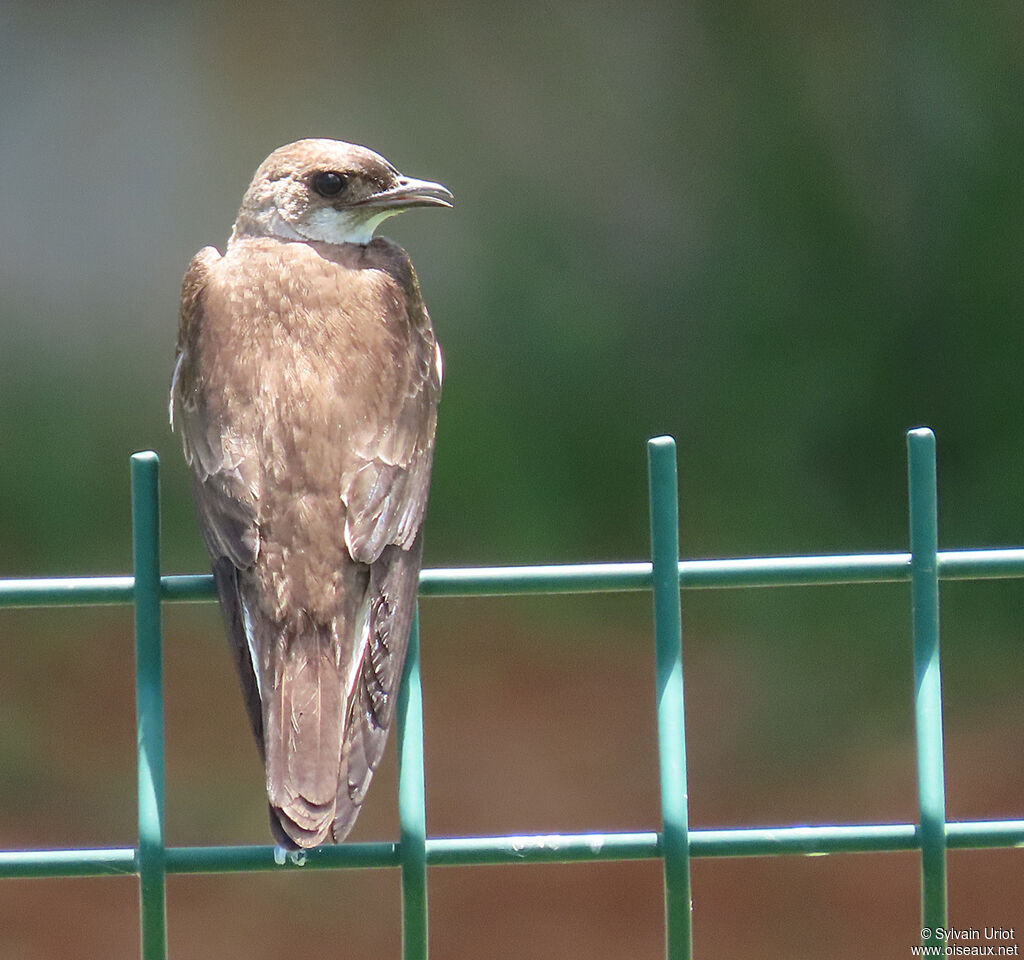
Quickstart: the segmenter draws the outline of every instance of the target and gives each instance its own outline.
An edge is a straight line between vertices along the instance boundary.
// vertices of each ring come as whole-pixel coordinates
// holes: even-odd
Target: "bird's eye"
[[[324,197],[335,197],[343,191],[348,184],[348,178],[343,174],[331,171],[317,173],[313,178],[312,183],[313,189],[320,195]]]

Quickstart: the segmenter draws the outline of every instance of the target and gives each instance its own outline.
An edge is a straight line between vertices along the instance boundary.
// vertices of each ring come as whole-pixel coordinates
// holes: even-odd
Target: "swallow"
[[[452,207],[454,195],[441,184],[404,176],[385,158],[365,147],[329,139],[306,139],[278,148],[259,166],[244,196],[224,253],[209,245],[195,254],[183,279],[176,358],[171,386],[170,419],[180,433],[199,519],[248,713],[265,771],[272,834],[279,846],[298,850],[343,840],[356,820],[391,727],[415,607],[442,374],[441,356],[413,265],[403,248],[373,233],[385,219],[414,207]]]

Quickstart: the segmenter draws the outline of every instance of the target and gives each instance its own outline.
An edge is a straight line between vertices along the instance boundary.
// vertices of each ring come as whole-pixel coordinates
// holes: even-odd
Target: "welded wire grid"
[[[414,621],[397,713],[400,837],[397,842],[350,843],[283,857],[271,846],[166,848],[164,841],[164,762],[161,603],[215,597],[211,576],[160,576],[158,462],[154,452],[131,457],[134,577],[0,580],[0,606],[135,604],[138,765],[138,846],[133,848],[0,851],[0,877],[62,877],[136,874],[139,878],[142,960],[158,960],[167,956],[165,886],[166,874],[398,866],[402,880],[404,960],[426,960],[428,953],[427,866],[588,861],[661,858],[664,870],[666,958],[680,960],[692,956],[689,858],[921,850],[922,928],[947,925],[946,849],[1024,846],[1024,819],[946,823],[939,645],[938,580],[1024,577],[1024,549],[937,552],[935,437],[925,427],[908,432],[910,552],[892,554],[679,561],[676,452],[670,436],[648,442],[651,562],[423,571],[421,596],[469,596],[650,590],[653,595],[662,829],[640,833],[444,838],[426,837],[422,713],[418,626]],[[919,819],[917,824],[826,825],[753,829],[690,830],[688,826],[680,603],[680,589],[888,582],[909,580],[912,605],[914,692]]]

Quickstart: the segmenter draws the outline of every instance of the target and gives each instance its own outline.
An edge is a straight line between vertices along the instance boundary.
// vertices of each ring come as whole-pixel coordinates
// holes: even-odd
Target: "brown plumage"
[[[304,140],[277,150],[260,166],[246,194],[224,256],[209,246],[195,255],[183,280],[178,351],[171,390],[195,497],[252,725],[265,766],[272,830],[281,845],[304,848],[345,838],[357,815],[392,721],[416,596],[441,376],[440,357],[412,264],[401,247],[371,234],[383,218],[417,205],[451,206],[451,194],[438,184],[402,177],[385,159],[363,147],[327,140]]]

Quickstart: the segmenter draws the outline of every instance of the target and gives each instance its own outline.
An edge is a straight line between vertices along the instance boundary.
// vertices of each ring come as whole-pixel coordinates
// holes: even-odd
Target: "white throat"
[[[368,244],[372,239],[376,228],[387,218],[402,211],[396,209],[384,209],[375,211],[368,216],[367,211],[357,209],[340,211],[328,208],[317,209],[297,223],[291,222],[283,217],[275,205],[236,220],[231,239],[247,236],[270,236],[289,241],[312,241],[333,244]]]
[[[342,211],[326,208],[320,208],[309,215],[295,228],[305,239],[332,244],[352,243],[365,245],[371,241],[377,227],[387,218],[399,212],[391,209],[379,210],[368,217],[362,211]]]

